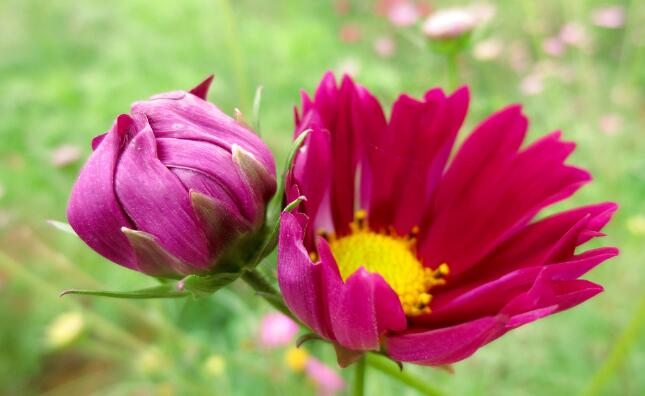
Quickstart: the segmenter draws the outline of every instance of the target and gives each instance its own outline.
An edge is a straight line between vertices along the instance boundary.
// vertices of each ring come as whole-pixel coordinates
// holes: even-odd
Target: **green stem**
[[[638,341],[643,327],[645,326],[645,294],[643,294],[634,316],[630,322],[616,341],[611,351],[602,366],[594,376],[590,383],[581,395],[588,396],[592,396],[599,395],[620,367],[629,353],[634,342]]]
[[[451,89],[456,89],[458,85],[459,81],[458,75],[457,54],[457,50],[451,50],[451,53],[446,54],[447,68],[448,82]]]
[[[366,358],[362,357],[355,365],[354,378],[352,393],[353,396],[363,396],[365,393],[365,380],[366,362]]]
[[[390,361],[388,361],[383,358],[373,354],[368,354],[365,359],[368,365],[397,380],[402,383],[403,383],[425,395],[432,396],[443,396],[442,392],[436,389],[422,380],[408,373],[401,370],[397,365]]]
[[[241,278],[262,297],[275,308],[286,315],[299,322],[293,315],[286,306],[280,294],[271,283],[267,281],[263,275],[256,269],[250,269],[243,272]]]

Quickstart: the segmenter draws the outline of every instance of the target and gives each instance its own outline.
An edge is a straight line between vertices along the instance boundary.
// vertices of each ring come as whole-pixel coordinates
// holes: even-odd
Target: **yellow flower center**
[[[416,249],[415,228],[410,235],[400,236],[393,231],[388,233],[376,232],[370,229],[366,220],[366,213],[363,209],[356,213],[354,221],[350,225],[350,234],[338,238],[333,235],[327,236],[342,277],[344,281],[362,266],[368,271],[380,274],[389,285],[397,294],[403,309],[406,315],[416,315],[430,313],[430,303],[432,296],[429,292],[432,287],[445,284],[445,276],[450,271],[446,263],[442,264],[435,270],[423,266],[416,255]]]

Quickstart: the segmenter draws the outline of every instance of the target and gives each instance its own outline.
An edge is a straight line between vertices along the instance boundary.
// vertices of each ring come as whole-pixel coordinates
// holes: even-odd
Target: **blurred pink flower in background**
[[[68,144],[64,144],[55,148],[51,153],[50,160],[51,164],[57,167],[63,167],[71,164],[79,160],[82,154],[82,150],[76,145]]]
[[[387,11],[387,16],[389,21],[394,25],[400,27],[407,27],[415,24],[419,20],[420,16],[419,11],[417,7],[413,2],[405,1],[398,1],[390,6]]]
[[[422,26],[422,31],[425,36],[431,39],[438,40],[447,40],[456,38],[470,32],[476,27],[478,20],[474,14],[470,10],[463,8],[452,8],[438,11],[431,14],[424,22]]]
[[[318,387],[318,395],[323,396],[331,396],[341,391],[346,387],[345,382],[342,377],[337,374],[336,371],[327,366],[313,357],[309,357],[305,365],[305,372],[310,380]]]
[[[563,25],[559,33],[559,37],[562,42],[566,44],[571,46],[580,48],[585,47],[589,44],[589,37],[584,26],[577,22],[569,22]]]
[[[547,54],[554,57],[559,57],[563,55],[566,49],[565,44],[561,41],[559,37],[550,37],[545,39],[542,43],[542,50]]]
[[[260,337],[259,342],[261,346],[268,349],[278,347],[285,346],[291,343],[298,332],[299,328],[295,322],[285,315],[278,312],[274,312],[264,316],[261,323],[260,330]]]
[[[478,60],[486,61],[494,59],[498,57],[501,53],[503,49],[503,44],[501,40],[497,38],[490,38],[477,43],[473,48],[473,56]]]
[[[538,74],[534,73],[530,74],[523,78],[520,84],[520,90],[523,94],[531,96],[536,95],[542,92],[544,88],[542,76]]]
[[[351,4],[349,0],[335,0],[334,5],[334,11],[339,15],[344,15],[348,14],[351,9]]]
[[[622,5],[614,5],[612,6],[602,7],[592,10],[591,17],[593,23],[597,26],[612,29],[619,28],[623,26],[625,22],[625,11]]]
[[[394,54],[396,49],[394,40],[390,37],[386,36],[376,37],[373,47],[377,55],[383,58],[391,58]]]
[[[346,23],[341,26],[339,33],[340,40],[346,43],[354,43],[360,40],[362,36],[362,30],[359,25],[352,23]]]
[[[518,71],[522,71],[526,70],[529,64],[530,56],[529,52],[524,43],[520,40],[516,40],[511,43],[508,49],[508,53],[507,57],[510,65],[513,70]]]
[[[600,128],[602,132],[608,135],[614,135],[618,133],[622,130],[623,126],[623,120],[621,116],[617,114],[606,114],[601,117],[599,122]]]

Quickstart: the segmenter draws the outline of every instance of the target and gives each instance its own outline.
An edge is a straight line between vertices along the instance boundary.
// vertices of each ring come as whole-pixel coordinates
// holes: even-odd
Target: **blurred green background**
[[[123,290],[151,285],[153,280],[109,263],[74,238],[45,224],[48,218],[64,221],[67,196],[83,161],[90,154],[90,138],[108,129],[115,115],[129,110],[130,103],[158,92],[190,88],[210,73],[217,75],[209,98],[230,115],[236,106],[249,115],[256,85],[265,87],[261,114],[263,136],[281,161],[290,147],[293,105],[299,101],[299,89],[313,90],[325,70],[348,71],[389,105],[401,91],[420,96],[427,88],[438,85],[450,88],[444,58],[429,51],[418,26],[395,27],[381,11],[389,2],[352,1],[240,0],[71,1],[3,0],[0,4],[0,302],[0,395],[107,395],[308,394],[316,391],[303,374],[291,372],[284,363],[284,350],[262,351],[255,343],[261,314],[271,310],[243,284],[235,284],[210,298],[197,301],[127,301],[57,296],[61,290],[72,287]],[[622,207],[606,230],[608,237],[594,243],[621,247],[622,255],[594,270],[587,278],[605,285],[606,292],[577,308],[522,328],[485,347],[470,359],[455,365],[455,374],[422,367],[405,368],[450,395],[569,395],[574,394],[645,395],[644,281],[645,226],[644,43],[645,11],[643,1],[526,0],[488,3],[495,15],[472,34],[471,45],[458,57],[459,81],[471,86],[471,108],[461,137],[487,114],[508,103],[521,102],[531,121],[531,138],[561,128],[566,138],[579,143],[571,161],[592,171],[595,181],[556,209],[613,199]],[[379,372],[368,372],[367,395],[416,394]],[[334,366],[333,354],[328,344],[307,344],[310,353]],[[469,2],[433,1],[424,3],[421,12]],[[340,373],[351,382],[351,370]]]

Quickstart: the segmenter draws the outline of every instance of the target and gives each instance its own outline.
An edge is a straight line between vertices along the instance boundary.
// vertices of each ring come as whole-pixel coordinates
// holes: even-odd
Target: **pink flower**
[[[554,57],[560,57],[565,51],[565,46],[563,42],[557,37],[550,37],[543,41],[542,48],[545,53]]]
[[[589,205],[535,220],[535,216],[544,208],[565,199],[592,179],[587,171],[565,163],[575,144],[561,140],[560,132],[551,133],[523,148],[528,122],[518,105],[510,106],[490,116],[474,130],[447,164],[470,101],[467,87],[448,95],[439,89],[431,89],[419,100],[402,94],[395,102],[388,122],[377,99],[346,76],[338,86],[333,75],[328,72],[312,98],[303,94],[301,111],[296,114],[296,134],[311,128],[295,160],[287,182],[288,201],[301,194],[308,198],[294,213],[283,213],[278,248],[278,282],[287,305],[311,330],[335,344],[340,363],[346,366],[367,350],[380,350],[395,360],[426,365],[443,365],[462,360],[487,343],[524,324],[570,308],[602,292],[602,287],[579,277],[619,251],[611,247],[583,251],[576,247],[597,236],[617,208],[613,202]]]
[[[600,119],[600,128],[602,132],[608,135],[614,135],[619,133],[623,128],[623,124],[624,124],[623,120],[621,116],[617,114],[604,114]]]
[[[389,37],[384,36],[382,37],[378,37],[374,42],[374,50],[379,57],[385,58],[389,58],[393,56],[395,52],[395,43],[393,39]]]
[[[175,278],[190,274],[208,273],[217,265],[222,254],[239,236],[254,233],[263,226],[266,205],[275,191],[275,165],[271,152],[258,136],[205,99],[212,76],[191,90],[162,93],[132,104],[131,113],[119,115],[108,132],[95,138],[92,143],[94,151],[81,171],[71,193],[67,213],[70,224],[82,240],[101,255],[125,267],[154,276]]]
[[[619,5],[613,5],[615,6],[610,6],[598,8],[593,10],[591,16],[593,23],[598,26],[606,28],[613,29],[619,28],[623,26],[625,22],[625,11],[623,7]]]
[[[564,25],[561,29],[559,33],[559,37],[562,42],[568,45],[581,48],[586,47],[589,43],[589,38],[583,25],[575,22],[571,22]]]
[[[342,25],[340,29],[339,34],[340,40],[346,43],[354,43],[360,40],[362,36],[362,31],[359,25],[352,23],[347,23]]]
[[[403,27],[407,27],[415,24],[418,20],[420,16],[417,6],[413,3],[408,1],[399,1],[388,8],[387,15],[388,19],[394,26]]]
[[[476,26],[478,22],[477,18],[470,10],[466,9],[455,8],[442,10],[432,13],[425,21],[422,26],[422,31],[425,36],[431,39],[438,40],[447,40],[460,37],[467,33],[471,32]]]
[[[285,315],[281,313],[276,312],[265,315],[260,326],[260,335],[259,344],[265,348],[273,348],[287,345],[291,343],[298,332],[298,326],[295,322]]]
[[[318,395],[323,396],[332,396],[342,391],[346,386],[345,382],[341,376],[337,374],[337,372],[313,357],[309,357],[305,365],[305,372],[307,376],[316,386],[318,390]]]

